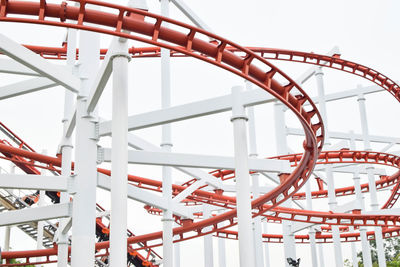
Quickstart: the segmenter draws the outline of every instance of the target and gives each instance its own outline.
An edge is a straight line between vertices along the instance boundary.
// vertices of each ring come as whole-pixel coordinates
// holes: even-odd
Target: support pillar
[[[9,251],[10,249],[10,242],[11,232],[11,228],[10,226],[6,226],[5,229],[4,244],[3,251]]]
[[[173,216],[171,207],[172,197],[172,177],[171,173],[172,171],[171,167],[163,166],[162,168],[163,190],[163,197],[166,203],[168,203],[168,209],[163,211],[163,267],[174,267],[173,256]],[[161,108],[166,108],[170,107],[171,100],[170,77],[170,51],[161,47]],[[162,139],[161,148],[165,151],[170,152],[172,147],[171,128],[171,124],[164,124],[162,127]],[[169,0],[160,0],[161,4],[161,15],[169,18]]]
[[[225,239],[223,238],[218,238],[218,267],[226,267],[226,256]]]
[[[256,216],[258,217],[253,218],[253,234],[255,253],[255,261],[256,267],[264,267],[263,260],[264,256],[263,254],[262,239],[261,216]],[[247,107],[248,121],[249,145],[249,158],[258,158],[257,148],[257,144],[255,126],[255,122],[254,107]],[[253,199],[256,199],[260,197],[259,186],[259,173],[252,172],[250,175],[252,183],[253,193]],[[252,90],[252,84],[246,80],[246,90]]]
[[[274,106],[275,128],[275,134],[277,142],[277,155],[283,155],[288,154],[288,147],[286,138],[287,134],[286,132],[285,113],[285,106],[281,103],[277,102]],[[289,267],[287,260],[289,258],[296,259],[296,255],[294,235],[292,233],[292,222],[287,220],[282,220],[283,245],[284,247],[284,258],[285,266]],[[291,207],[291,199],[290,199],[283,203],[287,207]]]
[[[325,145],[330,145],[330,140],[328,128],[327,111],[326,107],[324,87],[323,76],[322,68],[321,67],[317,69],[315,75],[317,84],[319,103],[319,109],[324,122],[325,130]],[[343,267],[343,261],[341,245],[340,238],[339,227],[333,224],[332,228],[332,232],[333,244],[335,259],[335,267]],[[337,204],[335,191],[335,187],[333,177],[332,167],[328,165],[325,169],[326,170],[328,189],[328,193],[329,209],[332,210],[336,209]]]
[[[315,231],[313,227],[310,227],[309,230],[309,238],[310,242],[311,258],[312,266],[314,267],[318,267],[317,254],[316,248]],[[305,186],[306,190],[306,207],[308,210],[312,210],[312,200],[311,189],[310,182],[311,184],[311,179],[309,179],[306,184]]]
[[[318,247],[319,259],[319,263],[321,267],[324,266],[325,266],[324,259],[323,244],[319,244]]]
[[[270,260],[270,255],[268,243],[266,242],[264,245],[264,255],[265,267],[271,267]],[[263,233],[268,233],[268,224],[265,220],[263,223]]]
[[[362,248],[362,254],[363,262],[365,267],[372,267],[372,262],[370,250],[369,246],[369,242],[366,235],[366,231],[367,231],[366,227],[360,227],[359,229]],[[356,204],[361,211],[364,211],[365,209],[364,197],[361,190],[360,179],[360,175],[358,171],[356,171],[353,175],[353,181],[354,185],[357,204]],[[351,131],[350,148],[351,150],[355,150],[356,148],[354,133],[355,132]]]
[[[212,267],[214,266],[213,259],[213,247],[212,234],[209,234],[204,236],[204,266],[207,267]],[[203,204],[203,218],[206,219],[211,217],[211,211],[209,206],[205,204]],[[207,231],[210,230],[208,226],[205,230]]]
[[[61,148],[62,159],[61,172],[63,176],[71,176],[72,150],[72,142],[71,138],[67,138],[62,141]],[[57,267],[67,267],[69,261],[68,248],[69,242],[68,237],[68,233],[64,234],[60,232],[57,240],[58,252]],[[76,58],[76,53],[77,31],[74,29],[68,29],[67,50],[67,65],[71,67],[71,69],[74,67]],[[64,128],[64,133],[67,129],[67,126],[69,122],[68,119],[72,111],[74,99],[74,95],[70,90],[65,90],[64,107],[64,117],[62,121]],[[60,203],[67,203],[70,201],[68,192],[60,192]],[[65,226],[68,221],[67,217],[59,220],[59,223],[61,227]]]
[[[76,124],[75,175],[76,192],[73,202],[73,224],[72,247],[72,267],[89,266],[94,266],[95,242],[96,199],[97,173],[97,142],[98,138],[95,125],[98,119],[87,113],[87,97],[89,93],[91,83],[98,68],[99,54],[99,37],[97,33],[82,31],[80,33],[80,60],[79,73],[81,80],[81,86],[76,105]]]
[[[366,109],[365,102],[365,98],[363,94],[359,94],[357,98],[358,104],[359,102],[360,119],[362,131],[364,142],[364,150],[371,150],[368,127]],[[379,210],[379,205],[377,195],[375,179],[373,171],[373,167],[370,165],[366,168],[367,170],[369,189],[370,202],[371,210]],[[386,262],[383,243],[382,232],[382,227],[374,227],[375,235],[376,245],[378,257],[378,263],[380,267],[386,267]]]
[[[235,167],[236,179],[237,214],[238,222],[239,255],[240,261],[240,267],[255,266],[254,247],[252,227],[251,199],[250,190],[250,185],[248,161],[247,136],[246,131],[246,125],[247,117],[239,95],[242,89],[241,85],[232,88],[232,96],[233,100],[232,111],[232,116],[231,120],[233,124],[234,138]]]
[[[111,205],[110,228],[110,267],[121,267],[126,266],[127,258],[127,190],[128,182],[127,178],[128,172],[127,168],[128,164],[128,143],[127,139],[128,129],[128,64],[129,60],[127,40],[119,38],[116,42],[116,51],[113,57],[113,85],[112,108],[112,151],[111,174]]]

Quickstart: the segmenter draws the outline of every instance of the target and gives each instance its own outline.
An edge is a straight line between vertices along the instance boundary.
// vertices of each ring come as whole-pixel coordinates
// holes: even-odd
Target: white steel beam
[[[0,226],[13,225],[17,224],[21,224],[34,221],[48,220],[57,218],[68,217],[72,216],[72,207],[71,203],[65,203],[63,204],[56,204],[47,206],[32,208],[28,208],[20,210],[11,211],[0,213]]]
[[[171,0],[172,3],[183,13],[198,27],[203,29],[209,32],[213,32],[210,27],[203,22],[186,4],[182,1],[180,0]]]
[[[357,169],[358,170],[360,174],[367,174],[367,169],[365,165],[361,165],[349,164],[350,165],[340,166],[342,165],[333,166],[332,169],[333,172],[344,173],[355,173],[353,172]],[[386,170],[381,168],[376,168],[378,169],[374,169],[374,174],[377,175],[386,175]],[[324,171],[325,167],[322,165],[317,165],[317,167],[313,170],[316,171]]]
[[[57,86],[58,84],[46,78],[38,77],[39,78],[34,78],[19,82],[18,82],[1,87],[0,88],[0,100],[1,100],[21,95],[30,93],[49,88]]]
[[[400,216],[400,208],[396,208],[392,209],[383,209],[367,211],[363,211],[361,212],[362,214],[371,215],[389,215]]]
[[[400,144],[400,138],[384,136],[374,135],[369,135],[370,142],[385,143],[391,143]],[[343,132],[329,131],[329,134],[330,138],[339,139],[344,139],[349,140],[352,138],[352,134]],[[287,128],[287,133],[291,135],[298,135],[302,136],[304,135],[304,131],[302,129],[292,128]],[[363,135],[361,134],[354,134],[354,137],[356,141],[363,141]]]
[[[166,123],[170,123],[184,120],[223,112],[228,111],[232,109],[232,99],[231,95],[222,96],[181,105],[171,107],[149,112],[130,116],[128,120],[128,129],[131,131],[159,125]],[[249,106],[272,102],[276,99],[261,89],[254,89],[256,90],[241,92],[240,95],[244,106]],[[107,121],[100,123],[100,127],[99,132],[100,136],[111,135],[111,121]]]
[[[11,58],[40,74],[74,92],[79,92],[80,80],[75,76],[66,68],[63,70],[21,45],[10,39],[4,35],[0,33],[0,51]]]
[[[131,131],[160,125],[164,123],[170,123],[198,117],[219,113],[231,110],[232,106],[231,95],[222,96],[167,108],[130,116],[128,120],[128,129]],[[259,89],[253,89],[255,90],[241,92],[240,96],[245,107],[263,104],[275,101],[275,98],[268,94],[264,91]],[[328,102],[356,96],[362,91],[366,94],[378,92],[384,90],[378,86],[369,86],[337,93],[330,94],[325,96],[325,101]],[[106,136],[111,134],[111,121],[105,121],[100,124],[99,132],[100,136]],[[299,129],[288,128],[289,131],[295,130],[295,133],[289,132],[290,134],[304,134],[303,130]],[[333,138],[348,139],[346,138],[336,137],[336,132],[333,132]],[[312,98],[314,103],[318,103],[318,98]],[[400,143],[400,138],[395,139]]]
[[[73,180],[71,177],[61,176],[53,176],[31,175],[4,174],[0,174],[0,188],[26,189],[36,190],[59,191],[67,191],[72,188],[72,184]]]
[[[21,75],[34,76],[40,76],[40,74],[25,66],[13,60],[7,59],[0,59],[0,73],[13,74]]]
[[[111,75],[113,68],[112,59],[114,55],[115,47],[118,40],[117,38],[114,38],[111,44],[96,76],[90,89],[90,90],[87,102],[87,111],[88,113],[92,112],[95,108],[102,94]]]
[[[134,150],[128,150],[128,163],[141,164],[175,166],[195,168],[226,169],[235,169],[233,157],[218,156],[210,155],[203,155],[179,153],[146,151]],[[285,173],[290,172],[290,165],[288,161],[268,159],[261,159],[249,158],[249,167],[252,171]],[[111,150],[107,148],[104,148],[104,161],[108,163],[111,159]]]
[[[199,181],[197,181],[189,186],[180,193],[173,198],[172,203],[178,204],[179,203],[185,199],[185,198],[191,194],[196,190],[201,187],[205,185],[205,182],[201,180]]]
[[[128,194],[128,198],[133,200],[138,201],[151,206],[165,210],[167,208],[167,204],[163,199],[163,198],[155,194],[139,188],[135,186],[128,184],[127,190]],[[192,218],[193,216],[191,209],[181,205],[173,204],[172,209],[173,213],[179,216],[187,218]],[[111,182],[110,181],[110,177],[104,174],[98,173],[97,182],[97,186],[105,190],[110,191]]]
[[[196,168],[178,167],[173,167],[176,169],[193,177],[198,180],[202,180],[202,179],[209,185],[216,188],[223,188],[223,183],[219,180],[217,179],[213,176],[203,171]],[[164,151],[160,148],[131,133],[128,136],[128,146],[129,146],[136,149],[142,150],[159,152],[163,152]]]

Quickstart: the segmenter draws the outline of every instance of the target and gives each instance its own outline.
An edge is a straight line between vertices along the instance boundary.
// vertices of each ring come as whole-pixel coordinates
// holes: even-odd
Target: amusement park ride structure
[[[268,247],[269,243],[283,243],[284,253],[281,265],[296,264],[296,244],[310,247],[311,266],[325,266],[322,246],[333,242],[334,266],[343,266],[342,244],[351,242],[353,267],[357,265],[355,242],[361,242],[364,266],[372,267],[369,240],[376,239],[379,266],[386,266],[382,239],[400,235],[399,209],[393,207],[400,195],[400,155],[387,152],[400,144],[400,138],[369,134],[365,95],[384,91],[400,101],[400,89],[396,81],[369,67],[343,59],[337,46],[325,55],[280,49],[241,46],[217,35],[181,0],[161,0],[161,15],[148,12],[145,0],[128,1],[127,6],[93,0],[51,1],[30,1],[0,0],[0,23],[23,23],[57,27],[67,29],[66,41],[59,47],[20,44],[0,32],[0,73],[30,76],[25,80],[10,83],[0,88],[0,100],[41,91],[58,85],[65,89],[63,128],[57,155],[52,156],[35,151],[25,140],[1,122],[0,152],[2,160],[11,162],[12,168],[0,174],[0,225],[6,228],[0,266],[18,266],[53,263],[59,266],[179,266],[180,245],[184,241],[200,237],[204,239],[204,266],[226,267],[225,239],[235,239],[239,244],[239,266],[276,266],[276,262],[271,263]],[[189,57],[208,63],[245,81],[231,89],[229,94],[177,105],[171,105],[171,84],[170,59]],[[233,156],[222,156],[172,152],[171,124],[229,111],[233,132]],[[129,116],[129,64],[154,59],[161,61],[161,108]],[[362,133],[329,131],[326,104],[344,99],[357,99]],[[265,159],[257,152],[254,106],[267,105],[273,108],[277,155]],[[128,200],[143,203],[148,214],[162,216],[162,231],[136,235],[128,227]],[[326,95],[324,87],[324,70],[332,69],[368,80],[371,85]],[[9,248],[11,226],[15,226],[37,241],[37,250],[14,251]],[[307,70],[296,82],[271,62],[301,63],[309,65]],[[112,88],[112,119],[100,118],[100,100],[110,84]],[[132,131],[162,126],[161,146],[155,145]],[[162,166],[161,179],[139,176],[130,166]],[[175,5],[195,26],[169,19],[169,5]],[[96,197],[97,188],[110,192],[111,207],[105,209]],[[310,97],[302,87],[311,77],[317,80],[317,97]],[[335,187],[337,174],[350,176],[353,184],[343,187]],[[287,137],[301,140],[301,151],[291,152]],[[108,48],[101,48],[100,36],[113,36]],[[218,238],[218,265],[214,263],[213,239]],[[282,233],[269,232],[270,224],[282,224]],[[186,181],[178,184],[174,177],[175,172],[183,173]],[[287,116],[297,120],[298,127],[288,127]],[[380,206],[377,195],[379,191],[385,192],[385,202]],[[326,209],[318,210],[321,199],[328,199]],[[375,142],[385,146],[379,151],[373,150]],[[339,205],[339,197],[353,200]],[[364,202],[365,192],[369,197],[370,209]],[[362,143],[362,149],[357,149],[357,143]],[[111,142],[103,141],[111,136]],[[134,40],[135,46],[128,46]]]

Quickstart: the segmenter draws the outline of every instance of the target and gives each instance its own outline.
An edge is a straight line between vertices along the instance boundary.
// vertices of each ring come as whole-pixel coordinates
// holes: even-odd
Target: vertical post
[[[284,108],[284,104],[276,102],[274,106],[275,128],[275,132],[277,143],[277,155],[284,155],[288,153],[288,147],[286,137],[286,128]],[[292,222],[287,220],[283,220],[282,223],[283,240],[284,250],[284,258],[285,266],[289,267],[289,263],[287,262],[287,258],[295,259],[296,255],[294,235],[292,233]],[[287,207],[291,207],[291,199],[289,199],[283,204]]]
[[[365,267],[372,267],[372,262],[370,250],[369,246],[369,242],[367,238],[366,231],[367,231],[366,227],[360,227],[359,229],[362,247],[362,254],[363,262]],[[355,192],[357,204],[356,204],[361,211],[365,211],[364,197],[361,190],[360,179],[360,175],[358,170],[356,168],[356,170],[353,175],[353,181],[355,189]],[[351,136],[350,141],[350,148],[351,150],[355,150],[356,148],[354,132],[352,130],[350,133]]]
[[[62,141],[61,148],[62,157],[61,174],[64,176],[71,176],[72,150],[72,142],[70,137]],[[64,234],[60,231],[57,242],[58,248],[58,254],[57,267],[67,267],[69,259],[68,256],[68,233]],[[68,29],[67,50],[67,65],[73,68],[75,63],[76,55],[76,45],[77,33],[75,29]],[[68,119],[72,111],[74,94],[68,90],[65,90],[64,107],[64,117],[62,121],[64,128],[64,133],[67,129],[67,126],[69,122]],[[68,192],[60,192],[60,203],[67,203],[70,201]],[[61,227],[65,226],[68,220],[67,218],[62,218],[59,223]]]
[[[89,266],[93,266],[94,262],[95,244],[96,197],[97,175],[97,142],[98,138],[95,125],[98,119],[92,115],[87,113],[87,97],[89,93],[91,83],[98,68],[99,54],[99,35],[96,33],[80,31],[80,60],[79,73],[81,81],[81,87],[78,95],[76,107],[76,143],[75,156],[76,192],[73,202],[73,224],[72,247],[72,267]]]
[[[173,224],[173,219],[171,206],[172,196],[172,186],[171,167],[163,166],[162,168],[163,190],[163,197],[166,202],[168,207],[167,209],[163,211],[163,266],[166,267],[173,267],[173,234],[172,230]],[[170,77],[170,51],[163,48],[161,50],[161,104],[162,108],[166,108],[170,107],[171,100]],[[164,124],[162,127],[162,139],[161,148],[165,151],[170,152],[172,147],[171,130],[171,124]],[[161,0],[161,15],[169,18],[169,0]]]
[[[310,246],[311,252],[312,266],[314,267],[318,267],[317,254],[316,248],[315,231],[313,227],[310,227],[309,230]],[[311,179],[309,179],[306,184],[305,186],[306,188],[306,207],[308,210],[312,210],[312,198],[310,185],[311,181]]]
[[[181,266],[181,262],[180,257],[181,259],[180,252],[180,243],[178,242],[174,244],[174,249],[173,247],[174,255],[174,260],[175,266],[173,267],[179,267]],[[178,226],[180,226],[179,224]]]
[[[232,87],[232,96],[233,100],[232,111],[232,116],[231,120],[233,124],[234,138],[235,167],[236,183],[237,212],[238,224],[239,253],[240,263],[240,267],[255,266],[254,247],[252,227],[251,199],[250,190],[250,185],[248,161],[247,136],[246,131],[246,125],[247,117],[240,98],[241,86]]]
[[[110,228],[110,267],[121,267],[126,266],[127,258],[127,188],[128,182],[127,178],[128,150],[128,143],[127,139],[128,129],[128,64],[129,60],[127,40],[119,38],[116,42],[116,51],[112,58],[113,70],[112,116],[112,150],[111,173],[111,205]]]
[[[218,238],[218,266],[221,267],[226,267],[226,256],[225,239],[223,238]]]
[[[323,245],[324,244],[319,244],[318,246],[319,258],[319,262],[321,267],[324,266],[325,266],[324,260]]]
[[[352,259],[352,263],[353,267],[358,267],[357,253],[356,250],[355,242],[349,242],[351,243]],[[349,227],[350,233],[354,233],[354,226],[351,226]]]
[[[3,251],[9,251],[10,249],[10,245],[11,231],[11,227],[13,226],[6,226],[5,231],[4,242],[4,246]],[[11,161],[10,172],[12,174],[16,173],[15,172],[15,166]],[[0,168],[0,172],[1,174],[1,170]],[[12,190],[11,188],[10,190]]]
[[[264,267],[263,261],[264,255],[263,256],[262,240],[261,217],[262,216],[258,216],[253,219],[253,235],[255,251],[255,261],[256,267]],[[254,158],[258,158],[257,148],[257,144],[255,126],[255,122],[254,107],[247,107],[248,119],[249,145],[249,157]],[[259,183],[259,173],[254,172],[250,174],[252,183],[253,193],[254,200],[260,196]],[[246,90],[252,90],[252,84],[246,80]]]
[[[324,87],[322,67],[319,67],[316,72],[315,75],[317,83],[318,94],[319,102],[319,109],[324,122],[325,128],[325,145],[330,145],[330,140],[328,128],[327,112],[326,107]],[[330,210],[334,210],[336,208],[337,204],[335,191],[335,187],[333,177],[332,167],[329,165],[324,169],[326,170],[328,189],[328,202]],[[332,229],[333,244],[334,250],[336,267],[343,267],[343,262],[341,246],[340,238],[339,227],[333,224]]]
[[[357,98],[359,104],[360,118],[361,125],[364,142],[364,147],[366,151],[371,150],[368,128],[367,117],[365,103],[365,98],[363,94],[359,94]],[[377,195],[375,179],[373,171],[373,167],[371,165],[367,165],[366,170],[367,168],[368,181],[369,187],[370,205],[372,210],[378,210],[379,206],[377,198]],[[382,231],[382,227],[375,227],[374,232],[375,230],[375,236],[378,258],[378,262],[380,267],[386,267],[386,262],[383,244]]]
[[[265,267],[271,267],[270,260],[270,255],[268,243],[266,242],[264,246],[264,255],[265,263]],[[263,223],[263,231],[264,233],[268,233],[268,224],[265,220]]]
[[[207,267],[212,267],[214,266],[213,259],[213,247],[212,234],[209,234],[204,236],[204,266]],[[206,204],[203,204],[202,209],[203,207],[203,218],[206,219],[211,217],[211,212],[210,208],[212,208]],[[209,229],[209,227],[208,227],[204,230],[208,231]]]

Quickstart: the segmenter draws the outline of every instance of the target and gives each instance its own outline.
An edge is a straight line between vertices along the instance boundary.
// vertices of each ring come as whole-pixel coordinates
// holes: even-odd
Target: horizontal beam
[[[215,188],[223,189],[224,185],[220,180],[206,172],[203,171],[197,168],[173,167],[176,169],[198,180],[204,180],[205,183]],[[142,150],[160,152],[164,152],[161,148],[152,144],[141,138],[129,132],[128,137],[128,146],[138,150]]]
[[[31,175],[5,174],[0,174],[0,188],[26,189],[33,190],[59,191],[68,191],[72,186],[72,181],[73,181],[71,177],[59,176],[53,176]]]
[[[400,208],[395,208],[393,209],[382,209],[370,211],[362,211],[362,214],[369,215],[391,215],[400,216]]]
[[[40,56],[2,34],[0,34],[0,51],[4,54],[15,60],[20,63],[45,77],[46,77],[55,82],[76,93],[79,92],[80,83],[80,79],[73,75],[72,71],[68,71],[68,68],[62,69],[56,65],[51,63]]]
[[[366,165],[358,164],[359,165],[351,164],[341,164],[339,165],[331,167],[333,172],[344,173],[349,173],[354,174],[356,171],[360,174],[368,174],[367,169],[366,171],[367,166]],[[386,175],[386,170],[381,168],[374,168],[373,170],[373,174],[376,175]],[[326,166],[322,165],[318,165],[315,167],[315,171],[323,171],[325,170]]]
[[[234,158],[230,157],[209,155],[203,155],[179,153],[146,151],[140,150],[130,150],[128,153],[128,162],[134,164],[160,165],[165,166],[187,167],[192,168],[226,169],[235,169]],[[266,159],[261,159],[249,158],[249,169],[253,171],[264,172],[271,172],[286,173],[290,172],[290,165],[289,161]],[[104,148],[104,162],[111,162],[111,149]]]
[[[38,77],[39,78],[34,78],[19,82],[18,82],[1,87],[0,88],[0,100],[1,100],[17,96],[34,92],[45,89],[51,88],[57,86],[58,84],[46,78]]]
[[[168,205],[162,197],[144,190],[132,185],[127,184],[128,198],[151,206],[165,210],[169,207],[166,205]],[[172,211],[175,215],[187,218],[192,218],[193,216],[190,209],[181,205],[172,204]],[[110,177],[101,173],[98,173],[97,182],[97,186],[105,190],[110,191],[111,184]]]
[[[353,200],[344,204],[333,207],[335,208],[332,211],[336,213],[346,213],[356,209],[361,209],[361,207],[358,207],[359,202],[357,200]]]
[[[13,74],[21,75],[34,76],[40,76],[40,74],[25,66],[13,60],[7,59],[0,59],[0,73]]]
[[[38,221],[49,220],[59,218],[68,217],[72,216],[72,203],[66,203],[62,204],[56,204],[47,206],[31,208],[27,208],[19,210],[4,212],[0,213],[0,226],[13,225],[26,223],[34,221]]]
[[[319,232],[321,231],[321,227],[320,226],[316,224],[310,223],[301,222],[293,221],[292,224],[291,229],[292,233],[295,233],[311,227],[315,229],[315,230]]]
[[[329,134],[330,138],[340,139],[344,139],[349,140],[354,137],[355,141],[363,141],[363,135],[361,134],[353,134],[342,132],[329,131]],[[400,138],[383,136],[373,135],[369,135],[369,138],[371,142],[382,143],[391,143],[400,144]],[[287,134],[291,135],[304,136],[304,132],[303,129],[291,128],[287,128]]]
[[[181,105],[140,114],[131,116],[128,119],[128,129],[131,131],[160,125],[199,117],[224,112],[232,109],[232,95],[227,95]],[[254,90],[241,92],[241,96],[240,97],[246,107],[275,101],[275,98],[259,88]],[[99,133],[101,136],[111,135],[111,120],[100,123]]]

